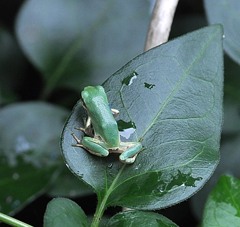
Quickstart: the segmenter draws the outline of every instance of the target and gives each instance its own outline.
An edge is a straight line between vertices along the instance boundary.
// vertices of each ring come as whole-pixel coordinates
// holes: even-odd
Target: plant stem
[[[9,216],[2,213],[0,213],[0,221],[1,221],[12,226],[19,227],[34,227],[23,222]]]
[[[175,11],[179,0],[156,0],[156,1],[152,15],[152,18],[150,23],[146,41],[144,50],[146,51],[167,41],[168,39],[171,28],[172,23]]]
[[[108,198],[115,188],[117,182],[122,172],[126,165],[127,164],[124,164],[116,176],[116,177],[106,192],[103,198],[98,205],[92,222],[91,227],[98,227],[102,216],[106,208],[106,205]]]
[[[106,207],[106,203],[108,198],[110,194],[108,192],[104,197],[102,201],[98,204],[96,211],[96,214],[95,212],[93,220],[91,226],[92,227],[98,227],[102,216]]]

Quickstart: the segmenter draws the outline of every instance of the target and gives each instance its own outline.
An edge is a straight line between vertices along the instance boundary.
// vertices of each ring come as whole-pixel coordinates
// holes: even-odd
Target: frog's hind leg
[[[90,137],[83,137],[82,141],[81,142],[82,147],[84,148],[92,154],[103,157],[105,157],[109,155],[109,150],[104,147],[104,143],[99,141],[100,140]]]

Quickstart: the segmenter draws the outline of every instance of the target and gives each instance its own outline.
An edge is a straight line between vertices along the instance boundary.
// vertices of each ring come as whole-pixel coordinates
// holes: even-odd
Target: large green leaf
[[[130,227],[128,226],[135,227],[147,227],[145,226],[152,227],[160,227],[158,226],[165,227],[176,227],[178,226],[165,217],[159,214],[150,212],[136,211],[129,211],[117,214],[111,218],[107,224],[107,227]]]
[[[66,117],[68,112],[61,108],[41,102],[31,102],[27,103],[12,104],[0,110],[0,126],[1,130],[0,135],[0,195],[1,193],[0,199],[1,211],[5,213],[18,210],[24,205],[31,200],[43,193],[50,181],[56,174],[57,165],[62,165],[59,149],[59,137],[63,123]]]
[[[240,226],[240,181],[232,176],[222,176],[214,189],[211,193],[206,204],[204,213],[203,222],[203,227],[218,226],[218,227],[233,226]]]
[[[219,144],[222,120],[223,72],[222,39],[222,28],[218,24],[188,34],[144,53],[131,61],[107,80],[104,84],[111,106],[120,110],[118,121],[128,129],[121,132],[121,139],[130,141],[137,140],[141,141],[144,147],[133,165],[124,165],[119,162],[117,155],[111,155],[106,158],[100,158],[90,154],[83,149],[72,146],[75,142],[71,135],[72,131],[80,138],[84,135],[74,128],[83,126],[83,118],[87,116],[79,101],[75,107],[65,126],[62,137],[62,147],[64,158],[71,171],[88,184],[92,186],[98,194],[99,201],[107,205],[120,205],[143,209],[153,209],[162,208],[184,200],[201,188],[214,171],[219,159]],[[131,127],[121,122],[132,122]],[[129,139],[124,139],[130,131]]]
[[[144,0],[134,0],[130,1],[126,0],[119,1],[115,0],[94,0],[90,1],[78,0],[53,0],[51,1],[45,0],[39,1],[26,1],[19,13],[17,20],[16,29],[17,36],[21,46],[31,61],[42,71],[47,82],[47,87],[45,92],[49,92],[55,86],[69,86],[78,90],[87,84],[94,84],[101,83],[112,73],[121,67],[126,60],[132,58],[142,50],[149,20],[149,3]]]
[[[206,0],[204,1],[205,5],[205,9],[207,14],[208,19],[211,24],[220,23],[223,25],[224,29],[224,48],[228,55],[235,61],[239,64],[240,64],[240,28],[239,30],[240,24],[239,10],[240,8],[240,1],[238,0],[217,0],[219,1],[211,0]]]
[[[87,218],[85,214],[81,208],[74,202],[68,199],[62,198],[58,198],[51,201],[50,201],[47,207],[44,217],[44,227],[59,227],[74,226],[85,227],[89,226],[88,223]]]

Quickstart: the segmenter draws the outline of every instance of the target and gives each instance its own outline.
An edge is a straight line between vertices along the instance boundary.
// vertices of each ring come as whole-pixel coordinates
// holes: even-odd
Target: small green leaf
[[[145,226],[152,227],[160,227],[158,226],[165,227],[177,227],[177,225],[175,224],[167,218],[162,215],[155,213],[151,212],[135,211],[126,211],[128,212],[119,213],[112,217],[109,221],[106,226],[109,227],[130,227],[128,226],[135,227],[147,227]]]
[[[238,0],[218,0],[216,4],[216,0],[206,0],[204,1],[205,5],[205,9],[207,14],[208,19],[211,24],[220,23],[223,25],[224,29],[224,36],[225,38],[223,44],[224,44],[224,48],[228,55],[235,61],[239,64],[240,64],[240,29],[239,31],[240,23],[239,11],[240,7],[240,1]]]
[[[231,226],[240,226],[240,180],[237,179],[231,176],[222,176],[219,180],[213,191],[211,193],[206,204],[204,212],[203,223],[203,227],[216,226],[220,227]]]
[[[63,164],[60,158],[59,145],[59,135],[67,114],[67,111],[58,107],[42,102],[29,102],[9,105],[1,109],[0,114],[0,164],[0,193],[1,191],[0,201],[1,211],[5,213],[17,211],[24,205],[38,196],[46,190],[46,188],[59,171],[59,165]]]
[[[48,203],[46,211],[44,217],[44,227],[61,227],[72,226],[87,227],[89,226],[86,215],[85,214],[81,208],[74,202],[68,199],[62,198],[56,198],[58,199],[54,199]]]
[[[202,29],[176,39],[142,54],[131,61],[107,80],[104,84],[111,106],[121,111],[116,121],[132,122],[135,127],[128,140],[124,137],[121,131],[121,140],[141,141],[144,148],[138,156],[134,164],[130,165],[124,165],[118,161],[118,155],[111,154],[106,158],[101,158],[90,154],[85,150],[71,145],[76,143],[71,134],[73,131],[80,139],[84,134],[75,128],[83,127],[83,121],[86,117],[86,113],[80,102],[75,106],[65,126],[62,137],[62,146],[63,154],[67,164],[72,172],[94,188],[98,195],[99,201],[107,205],[118,205],[135,208],[146,209],[157,209],[172,205],[189,197],[203,186],[212,174],[219,160],[219,145],[222,121],[223,71],[222,40],[222,27],[217,25]],[[150,89],[145,87],[145,83],[155,85]],[[131,76],[128,86],[125,79]]]

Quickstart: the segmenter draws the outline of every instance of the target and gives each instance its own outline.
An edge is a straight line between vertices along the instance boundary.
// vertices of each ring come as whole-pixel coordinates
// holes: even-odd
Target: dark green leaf
[[[121,213],[120,213],[112,217],[109,221],[107,225],[107,227],[130,227],[128,226],[135,227],[147,227],[145,226],[152,227],[176,227],[178,226],[165,217],[159,214],[151,212],[135,211],[129,211]]]
[[[222,47],[222,26],[216,25],[199,30],[174,40],[149,51],[135,58],[117,72],[104,84],[111,106],[121,111],[117,120],[134,123],[135,132],[130,135],[129,141],[137,140],[141,141],[144,147],[133,165],[123,165],[118,160],[118,155],[111,155],[106,158],[100,158],[90,154],[86,150],[71,146],[75,143],[71,135],[72,131],[80,138],[84,135],[74,128],[83,126],[83,119],[86,114],[80,103],[76,105],[64,129],[62,140],[62,148],[64,157],[70,169],[80,178],[93,187],[98,194],[99,200],[104,202],[108,205],[119,205],[144,209],[153,209],[162,208],[184,200],[201,188],[214,171],[219,159],[219,144],[222,121],[223,70]],[[145,83],[154,85],[152,89],[146,88]],[[125,79],[133,77],[126,86]],[[121,140],[125,141],[124,134],[124,130],[121,134]]]
[[[58,199],[54,199],[48,203],[46,211],[44,217],[44,227],[65,227],[69,226],[89,227],[88,223],[87,218],[85,214],[81,208],[74,202],[68,199],[62,198],[56,198]]]
[[[225,55],[224,60],[225,75],[224,84],[224,96],[232,100],[234,100],[238,102],[240,101],[240,91],[239,87],[240,81],[240,65],[239,65],[226,56]]]
[[[64,109],[41,102],[30,102],[28,103],[12,104],[0,110],[0,126],[1,130],[0,135],[0,158],[1,166],[0,177],[1,192],[0,201],[2,212],[6,213],[10,211],[18,210],[28,199],[32,199],[45,189],[54,175],[57,165],[62,163],[59,150],[59,137],[63,123],[65,120],[67,113]]]
[[[220,227],[233,226],[240,226],[240,181],[232,176],[222,176],[214,189],[211,193],[205,206],[203,222],[203,227],[216,226]]]
[[[23,206],[37,198],[38,196],[46,191],[51,179],[53,179],[53,171],[56,169],[55,166],[50,167],[50,166],[43,168],[39,168],[31,164],[25,162],[19,158],[17,160],[17,165],[9,166],[8,161],[1,156],[0,157],[0,211],[4,213],[8,213],[12,214],[20,210]]]
[[[1,27],[0,30],[0,82],[1,80],[0,87],[0,105],[5,104],[14,100],[17,99],[17,95],[15,92],[17,87],[23,83],[24,74],[25,72],[24,71],[26,67],[26,63],[20,50],[16,42],[12,36],[6,31]]]
[[[95,0],[91,1],[77,0],[73,0],[67,1],[63,0],[26,1],[19,14],[17,21],[16,31],[20,44],[28,57],[44,74],[47,84],[47,89],[52,89],[55,85],[68,86],[78,90],[87,84],[93,84],[102,83],[110,74],[116,70],[128,59],[132,58],[142,50],[149,19],[149,4],[146,0],[119,1],[115,0],[101,1]]]
[[[206,203],[208,195],[216,184],[216,183],[222,174],[229,173],[236,175],[234,176],[240,177],[239,167],[240,153],[240,135],[236,135],[234,136],[226,139],[222,138],[221,148],[220,151],[220,155],[221,157],[220,162],[216,169],[214,173],[205,186],[195,195],[191,198],[192,209],[195,214],[199,219],[200,220],[202,220],[202,217],[204,206]]]
[[[224,102],[224,118],[223,133],[226,134],[235,134],[240,133],[240,103],[229,99],[225,99]]]
[[[218,0],[217,2],[214,0],[206,0],[204,1],[205,5],[205,9],[207,14],[208,19],[211,24],[220,23],[223,25],[224,29],[224,48],[228,55],[235,61],[239,64],[240,64],[240,28],[239,30],[240,24],[239,10],[240,8],[240,1],[238,0]]]

